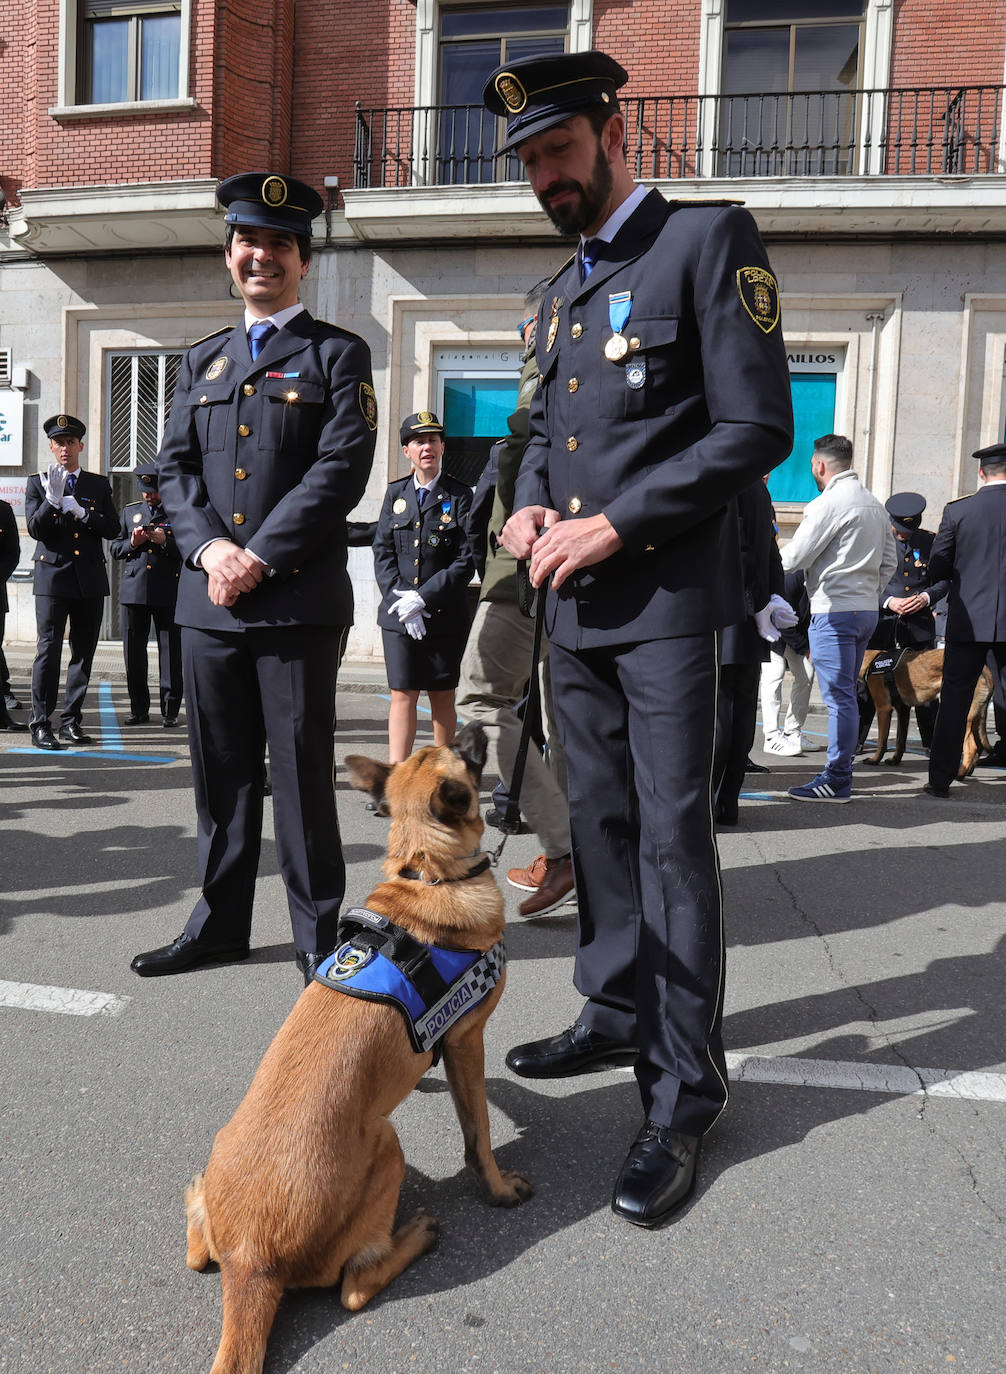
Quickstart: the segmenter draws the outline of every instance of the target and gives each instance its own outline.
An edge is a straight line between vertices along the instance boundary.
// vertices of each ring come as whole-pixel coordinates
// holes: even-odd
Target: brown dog
[[[934,701],[941,692],[944,649],[919,650],[907,649],[894,672],[894,683],[898,695],[896,748],[887,764],[894,766],[900,764],[905,750],[911,708]],[[958,778],[963,779],[970,775],[981,752],[990,750],[985,725],[986,708],[995,687],[991,672],[985,666],[977,684],[968,715],[968,724]],[[878,744],[875,753],[862,761],[870,765],[879,765],[886,751],[892,715],[895,709],[885,674],[868,675],[867,671],[882,650],[870,650],[865,653],[860,675],[865,681],[875,706],[878,732]]]
[[[258,1374],[283,1288],[332,1285],[342,1276],[341,1301],[346,1308],[357,1311],[437,1239],[438,1222],[423,1212],[393,1231],[405,1162],[390,1115],[429,1068],[433,1055],[415,1051],[397,1007],[349,996],[316,982],[306,988],[266,1053],[243,1102],[215,1140],[208,1166],[186,1189],[188,1266],[200,1271],[216,1260],[222,1275],[223,1329],[212,1374]],[[494,877],[477,859],[482,831],[478,786],[486,755],[485,734],[475,725],[464,728],[453,747],[427,747],[395,767],[355,755],[345,761],[354,785],[389,804],[391,819],[384,881],[368,896],[367,907],[408,931],[417,940],[463,950],[489,951],[503,934],[503,903]],[[503,989],[503,975],[486,997],[449,1029],[442,1042],[446,1074],[462,1130],[466,1157],[490,1205],[515,1207],[534,1192],[527,1178],[499,1170],[491,1149],[484,1075],[483,1028]]]

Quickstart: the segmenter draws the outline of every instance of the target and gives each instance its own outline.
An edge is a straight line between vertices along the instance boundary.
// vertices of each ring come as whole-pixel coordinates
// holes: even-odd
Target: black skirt
[[[459,680],[461,659],[465,648],[466,636],[426,636],[418,641],[408,634],[382,629],[384,652],[388,684],[391,689],[405,691],[439,691],[456,689]]]

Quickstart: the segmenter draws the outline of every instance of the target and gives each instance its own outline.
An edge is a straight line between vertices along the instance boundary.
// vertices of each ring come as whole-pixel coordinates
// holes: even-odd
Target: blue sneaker
[[[834,783],[825,772],[821,772],[806,785],[789,788],[789,795],[797,800],[806,801],[817,801],[835,803],[848,803],[851,799],[851,780],[842,785]]]

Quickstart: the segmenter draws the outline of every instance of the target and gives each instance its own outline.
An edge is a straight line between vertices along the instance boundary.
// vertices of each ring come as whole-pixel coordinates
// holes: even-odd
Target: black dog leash
[[[518,564],[518,601],[523,611],[534,619],[534,627],[529,682],[520,738],[509,785],[507,803],[499,822],[502,838],[496,850],[489,853],[493,866],[497,865],[509,835],[519,833],[521,822],[519,802],[532,730],[540,711],[540,687],[538,667],[543,629],[545,588],[544,583],[535,591],[526,579],[526,565]],[[523,565],[525,570],[523,586],[520,574]]]

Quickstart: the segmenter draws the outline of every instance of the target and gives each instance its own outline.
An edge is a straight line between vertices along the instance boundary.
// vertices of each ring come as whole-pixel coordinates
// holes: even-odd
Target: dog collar
[[[428,885],[438,885],[445,882],[457,882],[475,878],[488,870],[491,866],[490,858],[486,856],[466,873],[454,878],[429,878],[425,875],[425,871],[406,868],[399,870],[398,876],[409,880],[420,881]]]

